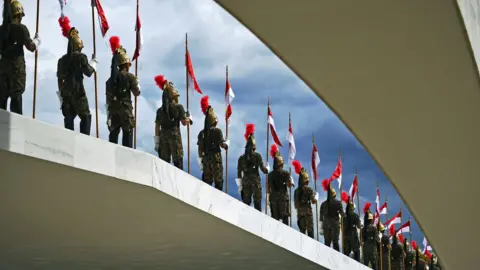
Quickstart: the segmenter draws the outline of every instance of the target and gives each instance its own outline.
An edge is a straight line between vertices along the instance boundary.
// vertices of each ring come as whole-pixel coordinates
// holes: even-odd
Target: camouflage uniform
[[[391,252],[391,270],[403,270],[403,260],[405,255],[402,244],[398,240],[398,238],[394,234]]]
[[[415,268],[413,269],[420,270],[426,270],[428,265],[426,261],[420,256],[421,252],[419,248],[418,247],[416,251],[415,262]]]
[[[436,255],[432,253],[432,256],[431,261],[429,266],[429,270],[440,270],[442,269],[438,261],[438,259]]]
[[[371,269],[378,270],[378,253],[377,246],[380,242],[380,237],[377,228],[373,223],[373,215],[367,211],[366,216],[366,220],[362,235],[364,244],[363,249],[364,255],[364,265],[368,266],[370,263]]]
[[[158,75],[160,81],[157,83],[163,91],[162,98],[162,107],[157,110],[156,123],[160,128],[158,137],[156,143],[158,142],[158,153],[160,158],[166,162],[169,163],[173,161],[174,166],[183,170],[183,154],[184,156],[180,127],[180,122],[187,124],[191,124],[193,123],[189,117],[189,112],[185,110],[183,106],[178,103],[179,94],[173,83],[167,80],[162,75]]]
[[[290,215],[289,203],[290,204],[287,188],[288,189],[291,177],[289,172],[283,169],[283,159],[281,156],[279,151],[275,151],[273,158],[274,158],[274,170],[268,174],[269,188],[269,197],[271,213],[273,218],[277,220],[281,219],[284,224],[288,225],[288,218]],[[273,150],[277,147],[272,147]]]
[[[322,223],[322,227],[324,238],[325,245],[330,247],[333,242],[333,247],[336,251],[340,251],[339,245],[340,225],[340,218],[345,216],[342,206],[342,204],[339,200],[335,199],[336,194],[333,188],[329,185],[328,189],[327,200],[322,203],[320,207],[320,220]]]
[[[404,244],[405,260],[405,269],[408,270],[412,270],[413,266],[414,258],[415,254],[413,250],[410,247],[407,241],[406,240]]]
[[[2,25],[0,27],[0,109],[6,110],[9,97],[10,99],[10,111],[19,114],[23,114],[23,105],[22,96],[25,91],[26,83],[26,70],[24,54],[24,47],[26,47],[31,51],[36,50],[36,45],[30,36],[29,30],[25,25],[21,23],[21,18],[25,16],[22,5],[17,1],[4,0],[4,5],[5,9],[3,14],[4,16]]]
[[[266,175],[268,171],[264,164],[263,160],[260,154],[256,152],[252,152],[248,153],[242,154],[238,160],[237,171],[237,178],[242,178],[242,200],[246,205],[251,205],[252,195],[255,209],[261,211],[262,192],[261,179],[259,173],[259,168]]]
[[[343,250],[345,255],[349,256],[352,251],[354,254],[354,259],[360,262],[360,241],[358,233],[358,229],[362,228],[359,215],[354,211],[354,206],[353,201],[349,200],[346,207],[346,216],[343,224],[345,229],[343,231],[345,235],[344,240],[344,245]]]
[[[384,234],[383,235],[383,230],[381,230],[381,241],[382,249],[381,247],[382,260],[382,264],[381,266],[383,270],[390,270],[391,260],[389,253],[390,253],[389,250],[391,249],[390,240],[388,236]],[[380,244],[379,246],[379,253],[380,251]]]
[[[314,240],[314,223],[311,203],[317,203],[315,196],[315,192],[308,186],[309,181],[309,177],[305,169],[303,166],[299,174],[299,186],[295,189],[294,196],[294,203],[297,213],[297,224],[301,233],[303,234],[308,233],[306,234]]]
[[[204,129],[199,132],[197,146],[198,144],[199,154],[203,170],[202,179],[205,183],[211,185],[215,182],[215,187],[219,190],[223,190],[223,161],[221,151],[222,146],[227,149],[226,141],[223,136],[221,129],[217,128],[216,125],[218,121],[211,106],[206,109],[206,115]],[[204,96],[205,99],[208,100],[208,96]]]

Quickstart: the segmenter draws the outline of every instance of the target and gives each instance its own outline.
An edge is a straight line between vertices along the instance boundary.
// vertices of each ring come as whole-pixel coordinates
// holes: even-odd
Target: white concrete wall
[[[237,232],[244,230],[306,259],[329,269],[367,269],[366,267],[283,224],[248,206],[226,194],[215,189],[184,172],[179,170],[150,154],[126,148],[101,140],[37,121],[29,118],[8,113],[0,110],[0,149],[60,164],[84,170],[154,188],[163,194],[167,194],[185,203],[238,227]],[[28,164],[18,164],[18,167],[10,166],[1,170],[28,170]],[[1,179],[2,187],[9,187],[9,181],[18,181],[18,179]],[[56,186],[46,187],[54,192]],[[35,178],[35,172],[31,171],[31,177]],[[261,251],[257,256],[264,256]],[[10,234],[6,230],[2,234]],[[305,269],[299,264],[299,269]],[[8,192],[5,188],[2,192]],[[233,240],[232,245],[237,244]]]

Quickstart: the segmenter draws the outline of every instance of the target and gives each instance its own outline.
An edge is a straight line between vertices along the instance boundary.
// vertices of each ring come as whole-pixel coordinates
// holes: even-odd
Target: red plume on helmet
[[[166,80],[163,75],[158,75],[154,77],[154,80],[158,87],[163,91],[164,88],[163,88],[166,82]]]
[[[417,244],[415,240],[412,240],[411,243],[412,249],[415,250],[417,249]]]
[[[395,232],[395,226],[393,225],[389,228],[390,236],[394,236]]]
[[[201,100],[200,105],[201,103],[201,109],[205,116],[205,113],[206,115],[208,109],[210,105],[209,104],[209,97],[206,95],[202,97]]]
[[[112,49],[112,54],[114,54],[116,50],[120,47],[120,38],[117,36],[112,36],[112,38],[111,36],[109,40],[111,51]]]
[[[371,205],[371,203],[370,202],[366,202],[364,206],[363,212],[365,213],[363,214],[367,213],[368,210],[369,212]]]
[[[341,198],[344,203],[348,203],[349,201],[349,196],[347,192],[345,191],[343,191],[341,195]]]
[[[275,155],[278,151],[278,147],[275,143],[273,144],[272,145],[270,149],[270,156],[273,158],[275,158]]]
[[[254,124],[247,124],[246,126],[246,130],[244,135],[245,139],[246,140],[248,141],[249,136],[253,134],[254,134],[255,126]]]
[[[401,243],[404,243],[405,242],[405,238],[401,233],[400,235],[399,233],[398,238]]]
[[[327,191],[331,182],[330,180],[326,179],[325,178],[322,182],[322,187],[324,191]]]
[[[430,251],[428,250],[426,250],[425,254],[428,258],[430,261],[432,259],[432,255]]]
[[[294,170],[296,174],[300,174],[302,168],[302,164],[297,160],[293,160],[295,161],[292,161],[292,165],[294,168]]]
[[[62,17],[64,18],[60,17],[58,21],[62,31],[62,35],[67,38],[70,36],[68,36],[70,29],[71,31],[71,27],[69,18],[66,16]]]

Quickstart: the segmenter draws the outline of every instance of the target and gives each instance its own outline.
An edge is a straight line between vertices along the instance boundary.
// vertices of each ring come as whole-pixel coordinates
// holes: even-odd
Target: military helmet
[[[124,65],[125,64],[129,64],[127,65],[131,66],[130,58],[128,57],[126,49],[122,46],[121,46],[114,52],[116,53],[117,61],[118,66]]]
[[[78,51],[84,48],[83,43],[79,35],[79,31],[74,27],[72,27],[69,32],[69,42],[72,47],[71,49],[74,51]]]
[[[295,173],[299,175],[299,181],[298,179],[299,185],[300,187],[308,184],[309,180],[309,176],[306,170],[298,160],[291,161],[295,171]]]
[[[378,229],[381,233],[382,232],[386,229],[385,228],[381,221],[379,219],[378,225]],[[372,216],[373,218],[373,215]]]
[[[204,128],[206,129],[212,126],[218,122],[218,120],[214,112],[214,110],[212,106],[210,106],[209,101],[209,97],[206,95],[201,98],[201,108],[206,118],[205,119],[205,124]]]
[[[168,101],[173,101],[174,103],[178,103],[178,98],[180,95],[174,85],[173,82],[166,80],[164,76],[163,75],[159,75],[154,77],[154,79],[157,85],[164,92],[162,96],[166,96]]]
[[[255,149],[256,147],[256,143],[255,139],[254,134],[255,127],[254,124],[247,124],[246,126],[246,130],[244,136],[247,142],[246,143],[246,147],[244,148],[248,148]]]
[[[305,168],[303,166],[302,168],[299,175],[299,182],[300,182],[304,185],[308,184],[309,180],[310,182],[309,176]]]
[[[367,220],[373,220],[373,215],[370,211],[367,216]]]
[[[274,167],[274,169],[277,169],[281,167],[284,163],[284,161],[281,155],[277,145],[275,143],[273,144],[272,145],[270,151],[270,155],[273,159]]]
[[[21,3],[17,0],[12,0],[10,4],[11,8],[11,15],[14,17],[19,15],[23,17],[25,16],[24,9]]]

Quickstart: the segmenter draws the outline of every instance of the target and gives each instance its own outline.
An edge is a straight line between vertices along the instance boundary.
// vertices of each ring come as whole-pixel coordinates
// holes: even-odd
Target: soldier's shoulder
[[[243,154],[241,154],[238,159],[239,161],[243,161],[245,159],[245,155]]]
[[[262,157],[260,153],[256,152],[254,152],[254,155],[257,159],[262,160]]]
[[[221,129],[217,127],[213,127],[212,130],[214,133],[219,135],[222,134],[222,130]]]
[[[290,177],[290,173],[286,170],[282,169],[280,172],[283,177]]]
[[[203,139],[204,135],[204,130],[201,130],[198,134],[198,139]]]
[[[134,82],[138,81],[137,80],[137,77],[133,74],[129,72],[125,72],[125,76],[127,77],[129,81]]]

